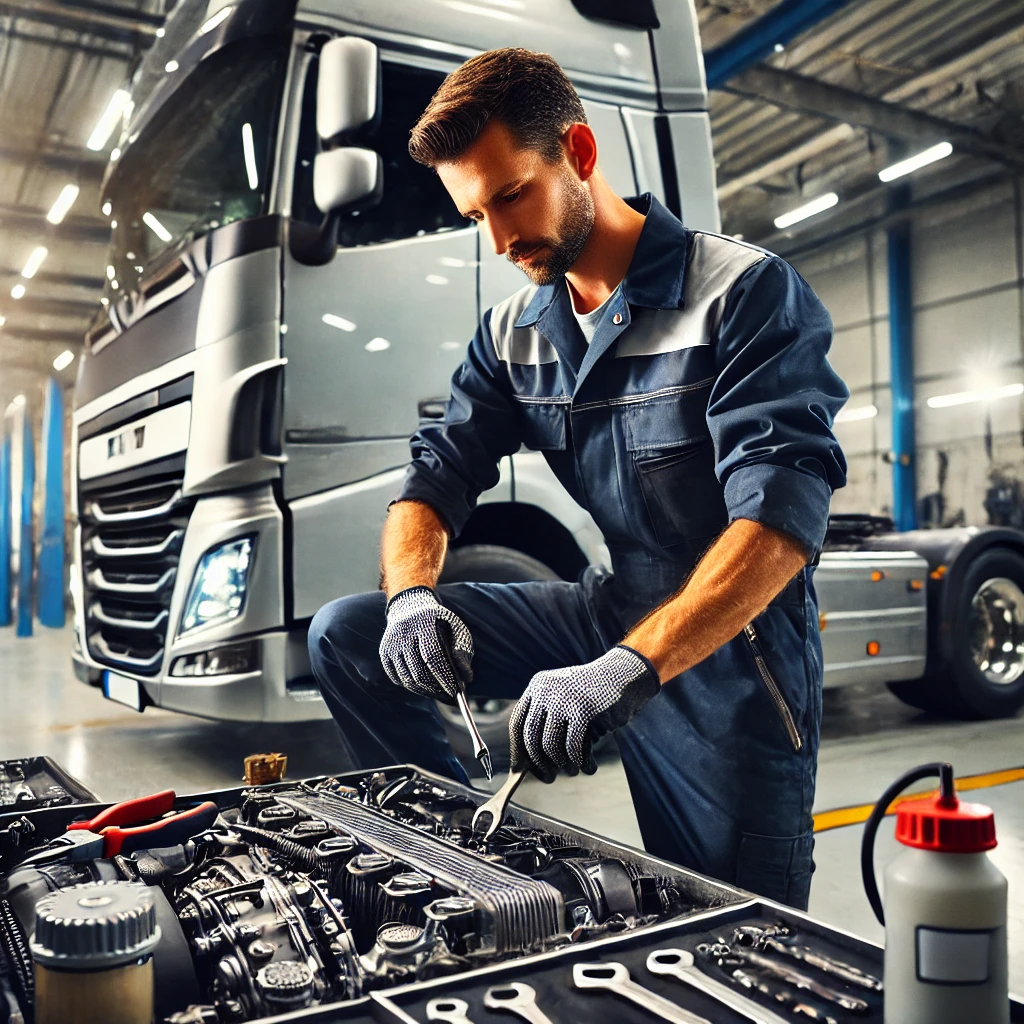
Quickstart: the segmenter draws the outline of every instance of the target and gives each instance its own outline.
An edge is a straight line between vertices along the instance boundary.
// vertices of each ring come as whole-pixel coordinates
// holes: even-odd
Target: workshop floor
[[[238,785],[245,754],[260,751],[281,751],[289,756],[288,776],[294,779],[348,768],[337,746],[334,723],[320,722],[287,726],[214,723],[151,708],[142,715],[104,699],[99,691],[80,684],[71,672],[69,653],[72,633],[39,628],[33,638],[16,639],[12,629],[0,629],[0,758],[49,754],[105,800],[115,800],[171,786],[182,793]],[[1010,882],[1010,978],[1012,990],[1024,995],[1024,780],[993,785],[987,774],[1024,767],[1024,713],[1013,720],[979,723],[945,722],[904,707],[883,688],[854,688],[826,693],[816,812],[870,804],[899,773],[932,760],[951,760],[959,777],[980,776],[968,798],[989,804],[995,810],[999,845],[991,856]],[[612,756],[594,777],[565,778],[549,788],[531,780],[519,791],[519,803],[639,847],[640,838],[621,766]],[[882,931],[873,918],[861,888],[859,865],[860,824],[852,824],[821,831],[817,838],[815,876],[809,909],[815,916],[871,939],[881,940]],[[877,862],[883,865],[897,850],[890,821],[879,832]]]

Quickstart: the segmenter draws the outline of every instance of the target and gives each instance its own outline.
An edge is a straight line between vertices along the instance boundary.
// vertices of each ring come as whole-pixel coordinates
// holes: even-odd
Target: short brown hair
[[[467,61],[444,80],[411,132],[409,153],[416,162],[430,166],[457,159],[474,143],[490,120],[496,118],[506,125],[520,146],[539,151],[548,161],[555,162],[561,157],[561,136],[571,124],[588,122],[580,98],[559,64],[549,55],[520,48],[503,48],[485,52]]]

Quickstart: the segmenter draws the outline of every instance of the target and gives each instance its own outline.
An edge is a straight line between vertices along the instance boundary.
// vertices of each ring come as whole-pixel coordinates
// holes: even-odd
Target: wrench
[[[710,996],[755,1024],[789,1024],[786,1020],[769,1010],[764,1009],[753,1001],[734,991],[726,985],[707,976],[695,966],[694,957],[690,952],[675,948],[656,950],[650,954],[646,963],[647,969],[655,975],[672,977]]]
[[[499,827],[505,815],[507,806],[516,790],[527,774],[524,770],[517,772],[510,772],[507,780],[497,792],[488,800],[477,808],[472,819],[472,827],[474,831],[482,831],[485,840],[490,838]],[[488,815],[490,820],[485,826],[483,819]]]
[[[526,983],[511,982],[503,985],[493,986],[486,991],[484,998],[484,1006],[491,1010],[505,1011],[519,1016],[530,1024],[553,1024],[549,1017],[536,1005],[536,994],[534,989]]]
[[[673,1024],[712,1024],[706,1019],[686,1010],[657,994],[632,981],[627,968],[622,964],[614,962],[576,964],[573,968],[573,981],[578,989],[604,989],[629,1000],[654,1015]]]
[[[428,1020],[446,1022],[446,1024],[472,1024],[467,1015],[468,1005],[465,1001],[455,998],[436,998],[427,1003],[426,1012]]]

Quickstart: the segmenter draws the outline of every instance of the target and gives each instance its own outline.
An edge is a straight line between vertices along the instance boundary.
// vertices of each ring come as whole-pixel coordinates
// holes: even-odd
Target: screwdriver
[[[493,767],[490,752],[476,724],[466,695],[465,682],[454,659],[451,630],[446,623],[438,623],[437,635],[440,643],[447,657],[455,678],[457,687],[456,696],[457,704],[473,744],[474,756],[480,764],[488,780],[493,779]]]

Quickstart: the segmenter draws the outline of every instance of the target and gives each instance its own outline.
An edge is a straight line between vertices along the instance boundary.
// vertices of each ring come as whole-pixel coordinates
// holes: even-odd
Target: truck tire
[[[472,582],[513,583],[561,579],[558,575],[542,562],[514,549],[501,546],[479,544],[450,550],[439,583]],[[507,771],[509,763],[508,723],[515,700],[476,700],[470,699],[475,721],[491,753],[495,775]],[[458,709],[447,705],[438,704],[454,752],[470,774],[481,776],[482,772],[473,755],[472,744]]]
[[[968,566],[953,609],[953,657],[935,672],[919,680],[890,684],[890,689],[904,702],[923,709],[958,718],[987,719],[1012,716],[1024,706],[1024,557],[1004,548],[992,548],[980,553]]]

